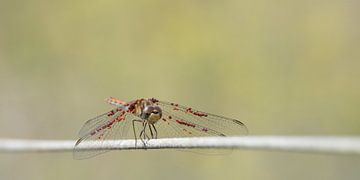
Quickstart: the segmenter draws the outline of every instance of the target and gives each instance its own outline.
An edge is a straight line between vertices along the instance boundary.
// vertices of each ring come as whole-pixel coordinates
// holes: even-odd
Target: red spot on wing
[[[206,117],[209,116],[205,113],[199,111],[195,111],[191,108],[187,108],[185,111],[185,113],[190,113],[196,116],[202,117]]]
[[[125,119],[125,116],[124,118],[125,111],[124,111],[119,115],[115,118],[116,123],[117,122],[119,122]]]
[[[191,109],[193,108],[187,108],[186,111],[186,113],[190,113],[197,116],[202,117],[206,117],[209,116],[205,113],[199,111],[195,111]]]
[[[108,117],[110,117],[114,115],[116,113],[120,111],[122,111],[122,109],[121,108],[117,108],[117,109],[112,110],[107,113]],[[124,111],[123,113],[125,113]]]
[[[127,112],[130,113],[134,113],[136,109],[135,110],[135,106],[139,101],[140,100],[135,100],[137,101],[128,104],[128,108]]]
[[[208,115],[202,112],[193,112],[193,114],[197,116],[202,117],[204,116],[205,117],[209,116]]]
[[[123,115],[124,115],[125,112],[123,111],[122,113],[112,120],[106,124],[105,124],[102,126],[98,128],[94,131],[89,134],[92,135],[96,134],[96,133],[101,131],[105,129],[111,129],[114,123],[116,123],[124,120],[125,119]]]
[[[182,125],[186,125],[186,126],[195,128],[197,126],[194,124],[190,123],[180,120],[176,120],[177,123]]]
[[[153,101],[151,102],[156,103],[160,101],[154,98],[151,98],[150,101]]]
[[[109,116],[109,117],[114,115],[114,111],[113,110],[109,112],[108,112],[107,116]]]

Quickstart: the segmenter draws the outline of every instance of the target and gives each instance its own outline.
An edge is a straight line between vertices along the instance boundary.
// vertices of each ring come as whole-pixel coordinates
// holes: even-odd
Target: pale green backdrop
[[[260,0],[224,1],[144,1],[116,1],[112,0],[96,1],[84,1],[0,0],[0,138],[65,139],[75,139],[80,128],[86,120],[110,109],[103,101],[108,95],[128,100],[144,97],[155,97],[163,100],[176,102],[206,111],[239,119],[247,125],[251,135],[360,135],[360,2],[355,0],[275,1]],[[39,154],[0,154],[0,179],[137,179],[265,179],[359,179],[360,157],[240,150],[226,156],[207,156],[168,150],[155,151],[116,151],[92,159],[80,161],[73,160],[71,153]]]

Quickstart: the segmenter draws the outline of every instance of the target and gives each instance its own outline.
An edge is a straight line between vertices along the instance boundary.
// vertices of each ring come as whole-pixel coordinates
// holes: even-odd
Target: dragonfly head
[[[158,121],[162,116],[162,111],[160,107],[153,105],[146,105],[148,106],[144,106],[144,107],[140,116],[142,116],[140,117],[149,121],[149,123],[153,123],[152,124]]]

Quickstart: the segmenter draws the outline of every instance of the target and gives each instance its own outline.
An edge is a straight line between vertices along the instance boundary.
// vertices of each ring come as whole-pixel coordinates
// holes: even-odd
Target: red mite
[[[145,146],[147,141],[151,139],[161,138],[182,137],[217,136],[234,136],[247,134],[247,127],[241,121],[234,119],[216,115],[199,111],[192,108],[183,106],[175,103],[160,101],[154,98],[144,99],[138,99],[133,101],[127,102],[111,97],[105,100],[110,104],[116,107],[110,111],[89,120],[84,124],[79,133],[79,138],[75,145],[74,154],[74,159],[83,159],[92,157],[107,151],[108,150],[97,150],[85,151],[84,147],[94,145],[97,147],[105,145],[107,140],[131,139],[135,137],[135,146],[137,139],[140,139]]]

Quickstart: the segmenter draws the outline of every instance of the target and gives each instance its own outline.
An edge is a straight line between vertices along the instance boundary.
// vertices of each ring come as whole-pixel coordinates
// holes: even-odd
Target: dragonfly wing
[[[157,128],[161,129],[159,132],[159,137],[170,137],[209,136],[233,136],[244,135],[248,133],[247,127],[240,121],[235,119],[225,117],[203,112],[184,106],[179,105],[177,104],[160,101],[158,101],[154,104],[156,104],[162,109],[163,113],[162,119],[156,124]],[[163,135],[160,134],[163,133]]]
[[[80,131],[79,132],[78,136],[81,137],[82,137],[86,135],[91,133],[92,131],[96,130],[97,127],[103,124],[105,124],[112,120],[113,116],[118,114],[118,112],[123,112],[124,110],[120,108],[116,108],[110,111],[93,118],[85,122]]]
[[[99,123],[91,130],[87,130],[85,134],[76,142],[73,155],[74,155],[74,159],[84,159],[92,157],[106,152],[110,150],[104,149],[90,149],[85,150],[83,149],[90,146],[100,147],[100,148],[106,145],[106,140],[111,140],[124,139],[129,137],[128,132],[129,126],[131,123],[130,119],[133,118],[133,115],[124,111],[118,111],[114,115],[108,116],[108,121],[102,120],[100,121],[105,123]]]

